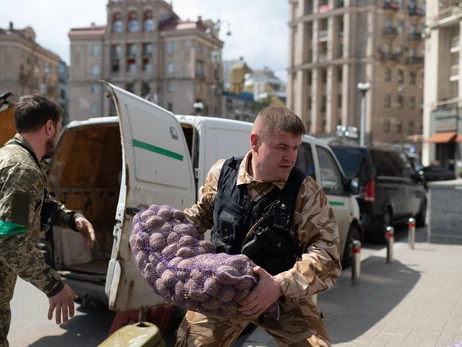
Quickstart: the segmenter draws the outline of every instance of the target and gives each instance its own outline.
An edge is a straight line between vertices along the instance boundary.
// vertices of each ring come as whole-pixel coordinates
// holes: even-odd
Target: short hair
[[[16,130],[19,133],[28,133],[37,131],[46,124],[48,120],[52,120],[54,124],[58,123],[62,117],[63,111],[57,104],[40,95],[28,95],[20,98],[19,102],[14,106],[14,115]]]
[[[261,126],[261,134],[259,134],[262,138],[268,135],[271,135],[278,131],[282,131],[290,133],[297,136],[302,136],[305,132],[305,128],[303,122],[297,114],[287,107],[279,106],[268,106],[261,110],[256,117],[254,124],[254,128],[257,126]]]

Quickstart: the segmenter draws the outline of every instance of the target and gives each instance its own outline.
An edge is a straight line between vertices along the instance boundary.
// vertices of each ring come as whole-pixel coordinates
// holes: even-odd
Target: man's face
[[[257,178],[266,181],[273,181],[286,180],[288,177],[296,161],[298,149],[302,145],[301,135],[296,135],[286,132],[278,131],[272,135],[265,136],[263,139],[259,138],[259,144],[252,160],[256,160]]]
[[[44,158],[48,158],[52,157],[58,141],[60,133],[62,129],[62,120],[61,118],[57,124],[53,124],[52,134],[50,138],[46,141],[46,150]]]

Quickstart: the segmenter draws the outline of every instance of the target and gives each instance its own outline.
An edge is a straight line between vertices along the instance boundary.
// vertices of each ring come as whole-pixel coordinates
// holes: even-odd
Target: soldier
[[[305,129],[303,123],[295,113],[284,107],[271,106],[264,109],[257,115],[250,138],[251,150],[245,157],[218,161],[210,170],[205,183],[201,188],[198,202],[184,212],[201,233],[212,228],[212,239],[218,251],[233,254],[244,253],[258,265],[253,270],[259,277],[259,282],[240,305],[240,310],[249,319],[206,316],[196,312],[188,311],[178,331],[176,346],[231,346],[246,326],[252,322],[260,326],[282,346],[330,346],[330,340],[324,324],[322,314],[313,302],[311,296],[329,288],[334,284],[341,272],[338,229],[332,210],[323,191],[306,173],[294,166]],[[281,309],[279,320],[263,314],[275,301]]]
[[[69,315],[72,319],[74,312],[74,301],[77,297],[69,286],[63,283],[59,274],[47,265],[43,255],[35,246],[41,230],[50,228],[50,223],[69,228],[81,234],[84,238],[85,249],[91,249],[95,240],[94,230],[90,222],[82,215],[66,209],[64,205],[49,198],[47,190],[47,178],[40,165],[40,160],[51,155],[56,145],[62,126],[62,110],[54,103],[39,95],[23,96],[15,106],[14,115],[17,134],[0,149],[0,316],[0,347],[8,346],[7,336],[11,320],[10,303],[13,296],[17,276],[31,283],[46,294],[49,299],[48,319],[51,320],[55,311],[56,324],[67,324]]]

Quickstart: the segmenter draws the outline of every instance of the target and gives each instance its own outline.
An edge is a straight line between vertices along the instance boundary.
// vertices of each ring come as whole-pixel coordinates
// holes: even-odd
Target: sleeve
[[[42,253],[37,249],[35,245],[28,237],[28,233],[22,233],[22,234],[0,237],[0,261],[14,272],[25,281],[29,282],[43,292],[49,297],[56,295],[65,286],[59,274],[46,264]]]
[[[64,285],[59,275],[47,265],[41,252],[36,248],[35,243],[30,239],[31,229],[39,220],[40,208],[44,194],[41,177],[35,169],[28,167],[21,167],[17,166],[3,168],[0,172],[0,185],[1,189],[0,204],[0,222],[7,226],[8,232],[0,234],[0,261],[23,279],[31,283],[51,297],[60,291]]]
[[[204,185],[200,188],[198,200],[192,207],[184,210],[185,214],[187,215],[188,219],[192,221],[196,228],[201,234],[213,227],[213,208],[219,179],[224,160],[220,160],[213,165],[209,171]]]
[[[296,262],[293,268],[277,275],[276,278],[280,283],[283,294],[288,301],[295,302],[306,297],[328,289],[334,284],[340,275],[341,271],[339,236],[338,228],[333,211],[324,192],[311,178],[307,176],[300,189],[296,204],[296,209],[292,226],[298,237],[300,245],[304,251],[300,260]]]
[[[56,210],[54,214],[53,221],[53,225],[56,225],[60,227],[67,227],[74,231],[77,231],[75,220],[80,217],[84,217],[83,215],[74,211],[67,209],[65,205],[58,201],[53,201],[56,205]]]

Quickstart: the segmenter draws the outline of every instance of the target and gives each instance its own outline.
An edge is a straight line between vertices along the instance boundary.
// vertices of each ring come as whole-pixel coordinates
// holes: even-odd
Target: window
[[[131,57],[135,57],[136,55],[137,49],[136,44],[128,44],[127,47],[127,56]]]
[[[299,149],[297,154],[296,165],[298,167],[304,171],[312,178],[315,180],[315,170],[312,152],[311,148],[311,144],[307,143],[302,143],[301,147]]]
[[[167,66],[167,71],[169,74],[173,74],[174,70],[174,64],[173,62],[169,62]]]
[[[391,69],[389,68],[385,68],[384,73],[384,80],[387,81],[391,81]]]
[[[120,45],[116,44],[117,45],[112,45],[111,48],[111,56],[114,57],[120,57]]]
[[[99,65],[97,64],[93,64],[92,67],[92,74],[96,76],[100,74]]]
[[[132,72],[132,73],[136,72],[136,63],[135,59],[128,59],[127,62],[127,70],[128,72]]]
[[[91,92],[93,94],[97,94],[99,91],[99,84],[95,83],[93,85],[92,83]]]
[[[150,88],[149,83],[143,82],[142,85],[142,89],[141,96],[145,97],[149,95],[150,91]]]
[[[144,12],[144,23],[143,28],[144,32],[153,32],[154,30],[154,21],[152,17],[152,11],[148,10]]]
[[[167,109],[171,112],[173,112],[173,106],[171,102],[169,102],[167,106]]]
[[[169,55],[173,54],[174,50],[174,43],[173,41],[169,41],[167,45],[167,52]]]
[[[325,148],[316,145],[316,149],[318,157],[321,182],[321,187],[326,194],[338,195],[342,195],[344,193],[343,188],[343,178],[340,170],[332,154]]]
[[[135,85],[134,83],[131,83],[127,84],[125,89],[130,92],[133,93],[135,93]]]
[[[415,109],[415,97],[409,97],[409,109]]]
[[[98,113],[98,104],[92,104],[91,111],[92,114],[95,115]]]
[[[40,84],[39,91],[40,89],[40,94],[42,94],[42,95],[46,94],[47,88],[46,89],[46,85],[47,84],[44,83]]]
[[[402,160],[400,159],[398,155],[395,155],[395,152],[390,150],[383,150],[371,149],[370,152],[376,171],[377,176],[389,176],[400,177],[404,167]]]
[[[167,81],[167,92],[172,92],[173,90],[173,82],[171,81]]]
[[[403,96],[399,95],[398,97],[397,95],[397,104],[398,108],[402,109],[404,107],[403,102]]]
[[[111,72],[119,72],[120,67],[119,66],[119,59],[112,59],[111,64],[112,62],[111,67]]]
[[[312,84],[312,74],[310,70],[307,74],[308,85],[311,86]]]
[[[100,46],[95,44],[95,45],[92,46],[92,55],[95,56],[99,56],[100,52]]]
[[[128,16],[128,31],[132,33],[138,32],[138,17],[136,12],[135,11],[131,11]]]
[[[323,83],[327,83],[327,70],[323,70],[322,73],[322,79]]]
[[[310,97],[308,97],[308,110],[311,110],[312,108],[312,98]]]
[[[323,112],[327,111],[326,110],[327,101],[327,97],[328,96],[324,95],[322,97],[321,107],[320,111]]]
[[[404,31],[404,21],[400,20],[398,23],[398,32],[401,33]]]
[[[397,83],[401,84],[404,83],[404,74],[403,70],[398,70]]]
[[[391,95],[389,94],[385,94],[384,97],[384,107],[386,108],[390,108],[391,106]]]
[[[199,42],[197,44],[197,52],[200,53],[202,52],[202,44],[203,43]]]
[[[197,83],[196,86],[196,92],[199,96],[200,95],[202,90],[201,83]]]
[[[383,130],[385,133],[389,133],[390,131],[390,120],[388,119],[384,119],[383,122]]]
[[[409,74],[409,83],[413,85],[417,84],[416,83],[416,72],[412,71]]]
[[[152,72],[152,68],[151,59],[146,58],[144,59],[143,60],[143,71],[150,72]]]
[[[114,33],[121,33],[123,29],[123,25],[120,13],[114,13],[113,17],[113,21],[112,30]]]
[[[401,134],[402,132],[402,121],[400,120],[398,120],[396,124],[396,130],[398,134]]]
[[[143,55],[147,55],[148,56],[152,55],[153,51],[153,47],[151,43],[146,43],[148,44],[143,44]]]
[[[338,83],[339,82],[341,83],[343,79],[343,71],[341,68],[337,70]]]
[[[338,94],[337,101],[338,107],[342,107],[342,94]]]
[[[411,120],[408,124],[408,135],[414,135],[415,133],[415,123],[412,121]]]

